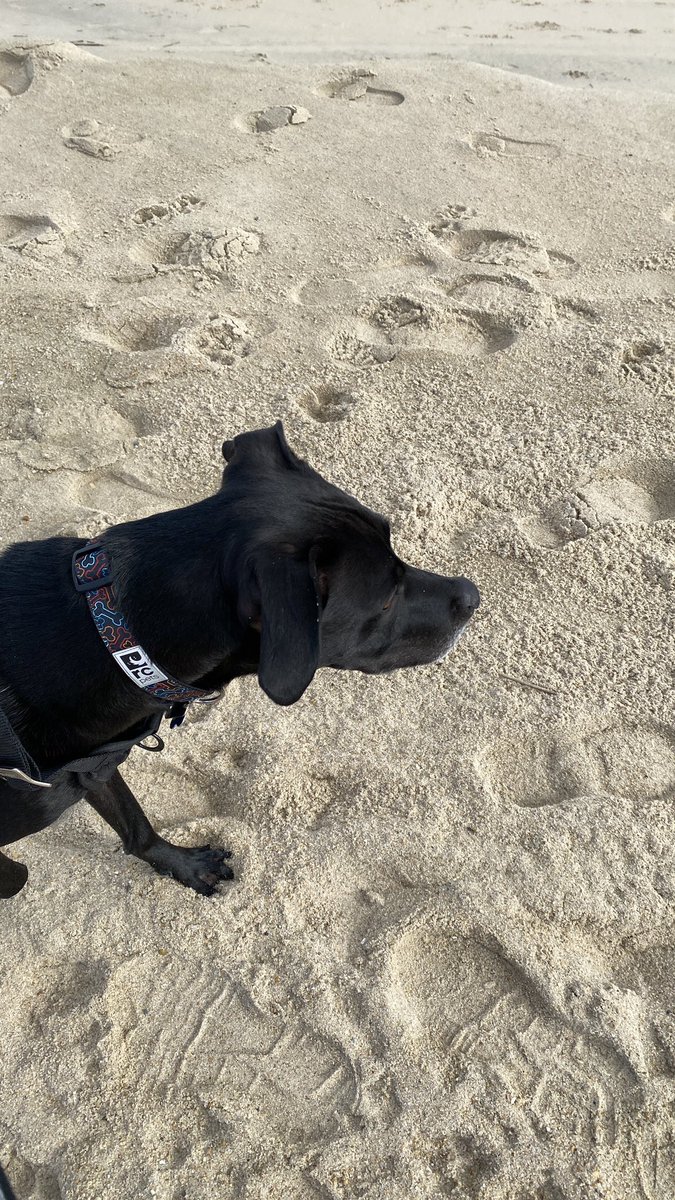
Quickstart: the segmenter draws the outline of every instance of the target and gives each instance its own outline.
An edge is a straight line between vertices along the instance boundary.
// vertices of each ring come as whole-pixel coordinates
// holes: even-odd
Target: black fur
[[[330,484],[290,450],[279,422],[275,427],[242,434],[222,447],[227,462],[218,494],[188,507],[111,527],[102,538],[112,560],[118,602],[137,640],[158,664],[178,679],[204,687],[222,687],[238,676],[257,673],[261,687],[276,704],[289,705],[299,699],[320,666],[379,673],[436,660],[449,651],[480,601],[471,581],[431,574],[403,564],[391,548],[388,522]],[[78,757],[123,735],[164,707],[129,681],[100,642],[84,596],[74,591],[70,557],[85,540],[54,538],[11,546],[0,558],[0,703],[27,750],[43,770]],[[224,851],[180,849],[158,838],[118,772],[111,781],[85,797],[121,835],[126,850],[207,894],[231,874]],[[0,846],[50,823],[48,792],[34,789],[22,833],[5,819],[0,786]],[[25,883],[25,869],[0,854],[0,896],[14,894]]]

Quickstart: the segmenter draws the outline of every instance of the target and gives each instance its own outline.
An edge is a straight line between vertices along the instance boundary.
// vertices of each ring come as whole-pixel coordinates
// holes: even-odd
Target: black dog
[[[61,537],[11,546],[0,558],[0,846],[44,829],[65,809],[83,797],[114,827],[128,852],[206,895],[222,880],[232,878],[226,850],[175,847],[157,835],[116,768],[138,742],[155,733],[164,714],[180,720],[185,706],[177,701],[203,689],[221,689],[237,676],[257,673],[261,687],[275,703],[288,706],[300,698],[320,666],[379,673],[440,660],[452,648],[480,601],[477,589],[468,579],[443,577],[405,565],[392,550],[388,522],[330,484],[291,451],[279,422],[275,427],[243,434],[222,446],[226,465],[219,493],[191,506],[112,527],[103,536],[103,576],[83,581],[82,571],[96,557],[85,542]],[[115,660],[90,597],[104,597],[108,633],[116,637],[121,623],[138,643]],[[0,898],[14,895],[25,884],[27,869],[0,853]],[[108,581],[109,592],[95,592]]]

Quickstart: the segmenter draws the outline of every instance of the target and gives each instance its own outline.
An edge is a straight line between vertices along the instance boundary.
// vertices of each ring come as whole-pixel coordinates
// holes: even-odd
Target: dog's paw
[[[232,855],[231,851],[212,847],[208,844],[200,847],[189,848],[176,846],[159,839],[144,857],[159,873],[168,875],[203,895],[209,896],[213,894],[220,883],[234,878],[234,873],[228,862]]]
[[[213,895],[220,883],[234,878],[234,873],[228,862],[232,855],[232,851],[214,848],[208,844],[201,847],[182,849],[183,861],[171,870],[171,874],[179,881],[203,895]]]
[[[231,851],[212,847],[208,844],[201,847],[185,849],[185,854],[188,858],[188,868],[186,872],[175,876],[181,882],[204,895],[212,895],[221,882],[234,879],[234,873],[227,861],[233,856]]]

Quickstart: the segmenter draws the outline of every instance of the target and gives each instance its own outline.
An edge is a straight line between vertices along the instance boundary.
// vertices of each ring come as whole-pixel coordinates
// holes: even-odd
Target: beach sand
[[[380,678],[324,671],[292,709],[275,708],[252,678],[234,683],[216,708],[192,713],[159,756],[134,754],[123,771],[164,837],[233,848],[237,882],[205,900],[122,855],[115,835],[85,804],[9,852],[30,868],[26,889],[0,909],[0,1148],[20,1199],[433,1200],[665,1200],[675,1195],[675,734],[673,692],[675,553],[675,351],[673,101],[664,91],[597,85],[587,75],[553,81],[443,57],[275,62],[246,53],[220,61],[120,57],[108,62],[73,44],[42,41],[0,53],[0,470],[2,542],[58,534],[96,535],[108,524],[197,500],[218,487],[222,439],[282,419],[291,445],[327,477],[391,519],[395,550],[420,567],[475,578],[484,603],[460,647],[443,664]],[[257,114],[276,108],[289,123],[256,133]]]

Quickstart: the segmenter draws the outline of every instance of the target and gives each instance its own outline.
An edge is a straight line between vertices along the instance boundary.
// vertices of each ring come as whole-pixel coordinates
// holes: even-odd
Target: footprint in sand
[[[593,1161],[599,1149],[612,1150],[616,1157],[631,1149],[627,1128],[640,1098],[624,1043],[636,1051],[625,1032],[627,1021],[619,1002],[615,1018],[612,1006],[617,988],[599,972],[575,975],[574,954],[560,964],[570,977],[570,999],[554,1007],[537,980],[525,972],[491,934],[459,919],[460,928],[435,914],[429,919],[419,918],[397,935],[389,950],[387,1003],[392,1022],[409,1049],[425,1066],[418,1088],[426,1089],[429,1070],[440,1076],[442,1091],[452,1106],[453,1092],[458,1093],[458,1109],[471,1112],[471,1136],[453,1135],[430,1163],[440,1195],[458,1194],[463,1178],[469,1185],[462,1195],[483,1197],[487,1180],[489,1195],[503,1200],[514,1195],[508,1179],[514,1152],[517,1156],[522,1196],[562,1197],[562,1191],[548,1188],[551,1170],[576,1170],[580,1151]],[[437,1100],[438,1091],[430,1089],[430,1108]]]
[[[464,276],[458,280],[439,277],[436,282],[455,305],[465,313],[478,319],[485,318],[506,330],[519,330],[543,324],[550,315],[550,303],[537,286],[522,276],[505,272],[496,275],[477,273]]]
[[[83,332],[87,340],[98,342],[112,349],[132,353],[139,353],[170,347],[175,337],[184,325],[183,318],[175,314],[157,312],[149,305],[140,305],[135,309],[115,309],[104,315],[100,323]]]
[[[390,335],[396,331],[415,326],[420,330],[429,328],[432,321],[431,313],[421,302],[402,295],[392,295],[379,302],[370,317],[374,324]]]
[[[550,317],[550,302],[531,281],[516,274],[472,274],[458,279],[439,275],[432,260],[420,253],[370,269],[353,277],[303,281],[292,297],[295,302],[322,310],[344,311],[349,306],[356,315],[333,336],[327,348],[334,360],[362,369],[388,362],[404,351],[417,350],[464,356],[484,356],[510,348],[527,325],[541,324],[547,312]],[[380,291],[386,284],[403,290]],[[380,292],[376,299],[369,298],[375,289]]]
[[[106,346],[113,352],[103,370],[105,381],[112,387],[126,388],[158,382],[165,378],[184,373],[189,365],[184,355],[176,352],[176,342],[184,328],[183,318],[175,313],[158,313],[148,306],[126,311],[113,311],[104,315],[100,323],[83,329],[82,335],[86,340]]]
[[[672,272],[675,268],[675,247],[670,247],[665,250],[656,250],[648,254],[640,256],[633,261],[638,270],[650,271],[654,272],[661,271]]]
[[[559,277],[565,278],[575,275],[580,269],[580,265],[573,257],[562,252],[547,248],[546,252],[551,266],[549,274]]]
[[[675,460],[663,459],[635,463],[599,473],[579,488],[574,500],[581,518],[590,529],[598,528],[611,522],[634,524],[651,524],[675,518]]]
[[[675,461],[665,459],[641,461],[603,470],[578,487],[576,491],[565,495],[547,511],[518,518],[516,524],[531,543],[546,549],[560,549],[576,539],[588,536],[589,532],[610,524],[651,524],[675,518]]]
[[[127,519],[136,519],[156,512],[159,506],[170,506],[175,500],[175,495],[165,476],[159,477],[156,459],[143,464],[142,472],[138,472],[136,463],[127,450],[115,465],[106,470],[90,471],[80,477],[79,485],[73,489],[73,499],[61,532],[63,536],[78,536],[84,526],[91,535],[100,532],[112,523]],[[77,504],[81,509],[84,516],[78,518]]]
[[[95,423],[82,419],[82,400],[78,397],[72,400],[54,400],[45,408],[31,408],[22,423],[21,437],[17,453],[18,460],[35,470],[52,471],[58,468],[86,472],[105,467],[124,457],[126,447],[135,436],[135,427],[109,404],[97,403]]]
[[[71,126],[64,126],[61,131],[62,138],[66,147],[76,150],[86,155],[100,159],[112,159],[122,152],[130,144],[141,140],[141,135],[122,134],[106,127],[96,120],[92,119],[85,119]]]
[[[33,475],[20,467],[21,478],[13,481],[11,489],[17,503],[16,516],[12,524],[12,533],[16,540],[24,539],[28,528],[31,537],[80,537],[84,528],[94,536],[118,521],[139,518],[175,504],[175,494],[167,486],[161,491],[148,483],[147,476],[128,484],[120,477],[127,474],[128,454],[121,448],[117,466],[101,469],[85,468],[84,457],[76,451],[62,454],[66,470],[44,467],[51,452],[50,446],[35,464],[38,470],[43,469],[37,498]],[[13,465],[19,458],[0,457],[3,482],[7,480]],[[96,414],[91,413],[91,425],[95,426]],[[54,455],[54,466],[59,466],[58,458]],[[24,450],[28,462],[28,446]]]
[[[389,965],[392,981],[389,1005],[405,1026],[407,1037],[413,1043],[431,1043],[439,1051],[450,1056],[471,1040],[469,1030],[483,1021],[512,994],[516,1002],[524,989],[519,970],[471,937],[451,933],[421,924],[408,929],[399,936],[391,951]]]
[[[274,106],[265,110],[251,114],[250,120],[253,130],[258,133],[269,133],[290,125],[292,126],[306,123],[311,119],[311,115],[307,109],[297,106]]]
[[[635,380],[645,385],[657,395],[672,394],[675,389],[675,350],[661,337],[648,337],[637,339],[625,347],[621,355],[620,374],[624,380]]]
[[[321,384],[307,389],[296,398],[296,403],[314,420],[321,423],[342,421],[347,418],[356,404],[356,398],[350,391],[327,384]]]
[[[352,329],[341,330],[329,343],[327,349],[330,356],[339,363],[361,370],[379,366],[394,359],[396,355],[395,347],[383,341],[376,341],[372,331],[365,322],[352,322]]]
[[[444,250],[454,258],[463,262],[473,262],[515,268],[537,274],[550,274],[550,262],[546,251],[537,238],[530,235],[518,235],[490,229],[457,229],[455,220],[444,215],[429,226],[430,233],[441,243]]]
[[[596,324],[601,320],[600,315],[592,305],[581,299],[570,299],[554,298],[552,303],[555,317],[561,324],[590,326]]]
[[[133,261],[150,266],[159,271],[177,269],[191,269],[194,273],[215,277],[230,276],[261,252],[262,238],[257,232],[234,227],[219,232],[203,231],[194,231],[187,234],[150,233],[129,250],[129,256]]]
[[[334,99],[350,101],[358,101],[387,106],[397,106],[403,103],[405,99],[403,93],[394,90],[375,87],[371,81],[377,78],[376,73],[367,69],[357,69],[334,77],[323,89],[325,94]]]
[[[472,312],[456,315],[453,323],[454,333],[448,340],[448,348],[459,354],[489,355],[507,350],[516,343],[520,332],[511,317],[504,319],[488,312]]]
[[[0,245],[24,257],[36,260],[52,259],[61,256],[66,248],[66,238],[61,228],[50,217],[40,214],[18,215],[20,214],[0,214]]]
[[[507,315],[482,309],[449,310],[427,301],[423,302],[404,295],[395,295],[381,299],[369,313],[371,324],[384,333],[397,352],[404,348],[415,348],[469,356],[489,354],[506,349],[516,341],[517,330],[513,322]]]
[[[499,158],[505,156],[550,161],[559,158],[562,152],[560,147],[554,143],[517,139],[498,133],[480,131],[468,135],[467,142],[472,149],[482,156]]]
[[[177,265],[198,268],[208,273],[225,274],[239,264],[260,253],[262,239],[257,232],[234,227],[218,233],[204,232],[190,233],[177,247],[174,260]]]
[[[216,365],[229,367],[234,365],[238,359],[250,355],[252,348],[252,334],[243,321],[231,315],[214,315],[204,323],[187,330],[183,343],[188,353],[193,350]]]
[[[183,193],[168,201],[155,201],[142,206],[135,210],[131,217],[132,222],[141,225],[154,225],[162,222],[169,221],[178,216],[187,213],[204,204],[204,200],[194,193]]]
[[[150,305],[139,305],[134,309],[114,310],[105,315],[99,324],[86,326],[81,332],[84,339],[109,347],[114,353],[103,373],[107,383],[115,387],[130,387],[154,382],[195,369],[206,369],[210,367],[231,367],[241,358],[248,356],[252,349],[253,337],[247,326],[238,318],[228,314],[215,314],[201,323],[174,312],[160,312]]]
[[[459,222],[476,219],[477,211],[475,208],[461,204],[451,204],[446,206],[441,217],[439,217],[439,221],[443,219],[448,222]],[[462,226],[458,225],[454,228],[459,228]]]
[[[135,958],[115,971],[107,991],[111,1026],[106,1058],[117,1087],[121,1086],[141,1121],[148,1098],[177,1114],[200,1105],[227,1131],[237,1130],[237,1139],[245,1139],[259,1151],[261,1144],[280,1138],[286,1146],[307,1146],[336,1137],[349,1121],[358,1101],[358,1084],[352,1064],[340,1045],[317,1034],[304,1021],[271,1016],[260,1010],[244,987],[228,976],[221,967],[196,969],[171,958],[149,954]]]
[[[372,302],[362,307],[359,314],[368,320],[378,336],[383,336],[397,353],[403,348],[418,347],[430,349],[437,343],[438,319],[436,314],[429,305],[407,295],[397,294],[382,298],[373,306]]]
[[[0,97],[4,94],[13,97],[25,93],[31,85],[34,75],[33,65],[30,56],[21,50],[5,50],[0,52]]]
[[[641,948],[627,948],[621,967],[624,984],[628,986],[636,993],[647,996],[653,1023],[651,1027],[652,1049],[650,1065],[651,1072],[661,1080],[671,1083],[675,1078],[675,949],[655,929],[653,936],[657,943]],[[658,1197],[675,1194],[675,1163],[670,1155],[663,1157],[669,1160],[670,1171],[668,1176],[669,1188],[655,1193]],[[657,890],[660,884],[655,880]]]
[[[500,801],[531,808],[558,804],[584,796],[611,795],[646,801],[675,794],[675,735],[668,729],[646,726],[609,726],[582,736],[564,733],[539,738],[507,737],[492,744],[480,752],[475,761],[476,770],[490,794]]]
[[[369,321],[352,321],[352,327],[357,333],[344,330],[335,337],[328,346],[329,354],[338,361],[362,369],[389,362],[404,352],[418,351],[457,355],[463,357],[482,356],[505,350],[517,340],[518,332],[513,326],[485,313],[474,313],[430,311],[429,307],[420,305],[404,296],[384,298],[371,312]]]
[[[490,229],[463,229],[454,218],[443,214],[428,228],[447,254],[461,262],[471,262],[511,268],[527,273],[546,276],[572,273],[577,265],[570,257],[555,251],[547,251],[537,236],[528,234],[519,234]]]
[[[381,263],[363,271],[353,272],[346,276],[336,276],[301,280],[297,286],[290,291],[289,297],[294,302],[323,311],[330,308],[344,310],[361,302],[366,303],[369,295],[395,291],[413,286],[423,286],[433,274],[434,264],[429,257],[421,253],[415,252]]]

